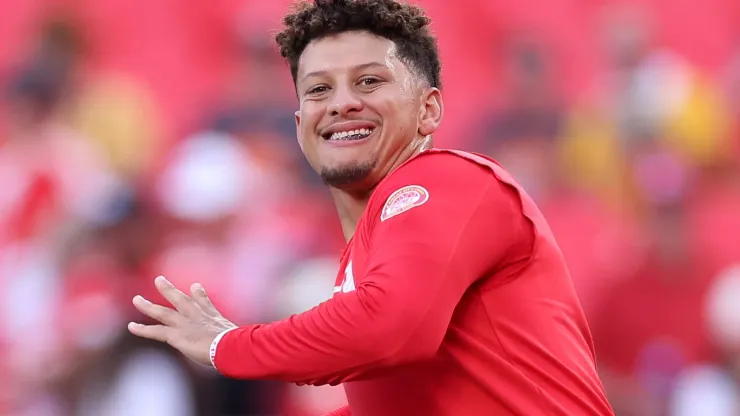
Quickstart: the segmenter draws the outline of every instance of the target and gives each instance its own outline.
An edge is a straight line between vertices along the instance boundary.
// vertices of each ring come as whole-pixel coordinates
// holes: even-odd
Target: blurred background
[[[182,287],[201,281],[227,317],[241,324],[269,321],[302,311],[329,297],[343,240],[329,195],[306,164],[295,142],[293,114],[297,106],[289,73],[271,40],[288,5],[287,0],[3,0],[0,15],[0,415],[97,415],[270,415],[313,416],[343,404],[342,388],[300,388],[280,383],[227,381],[208,368],[196,367],[167,348],[130,337],[124,325],[139,317],[129,301],[137,292],[157,300],[151,280],[162,273]],[[618,416],[740,416],[740,1],[731,0],[551,0],[533,3],[515,0],[420,0],[433,18],[442,53],[447,113],[436,144],[489,154],[511,170],[544,211],[562,247],[594,335],[601,375]]]

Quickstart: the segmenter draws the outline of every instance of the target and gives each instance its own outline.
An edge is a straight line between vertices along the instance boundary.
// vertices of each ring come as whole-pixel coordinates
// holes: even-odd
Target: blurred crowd
[[[183,288],[200,281],[225,315],[240,324],[269,321],[300,312],[330,297],[343,239],[329,194],[305,162],[295,141],[294,111],[297,105],[289,74],[270,40],[289,1],[106,0],[5,0],[0,23],[0,415],[91,415],[316,415],[344,404],[341,387],[301,388],[281,383],[229,381],[165,348],[127,334],[126,322],[141,318],[129,302],[136,293],[158,301],[152,280],[162,274]],[[600,372],[618,416],[740,416],[740,5],[733,0],[609,1],[549,1],[535,7],[517,1],[425,0],[442,49],[447,117],[436,144],[489,154],[509,169],[539,204],[560,243],[592,329]]]

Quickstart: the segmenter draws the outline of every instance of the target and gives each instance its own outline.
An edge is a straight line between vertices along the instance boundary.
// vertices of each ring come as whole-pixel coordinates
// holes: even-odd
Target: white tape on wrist
[[[231,328],[223,331],[216,336],[212,342],[210,347],[209,354],[210,361],[213,367],[218,371],[215,364],[215,358],[218,346],[219,343],[226,334],[227,333],[238,328],[234,327],[236,328]]]

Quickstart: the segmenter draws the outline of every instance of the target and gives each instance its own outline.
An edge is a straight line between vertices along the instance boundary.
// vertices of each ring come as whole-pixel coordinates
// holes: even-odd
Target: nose
[[[331,100],[327,109],[330,115],[334,117],[339,116],[345,116],[351,113],[361,111],[363,108],[363,103],[355,93],[349,88],[335,88]]]

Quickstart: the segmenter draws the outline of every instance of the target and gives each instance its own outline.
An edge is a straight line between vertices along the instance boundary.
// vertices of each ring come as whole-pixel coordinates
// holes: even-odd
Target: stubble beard
[[[370,175],[377,165],[377,158],[373,156],[370,160],[358,163],[348,164],[343,166],[332,168],[322,168],[320,172],[320,176],[325,185],[335,188],[341,188],[362,181]]]

